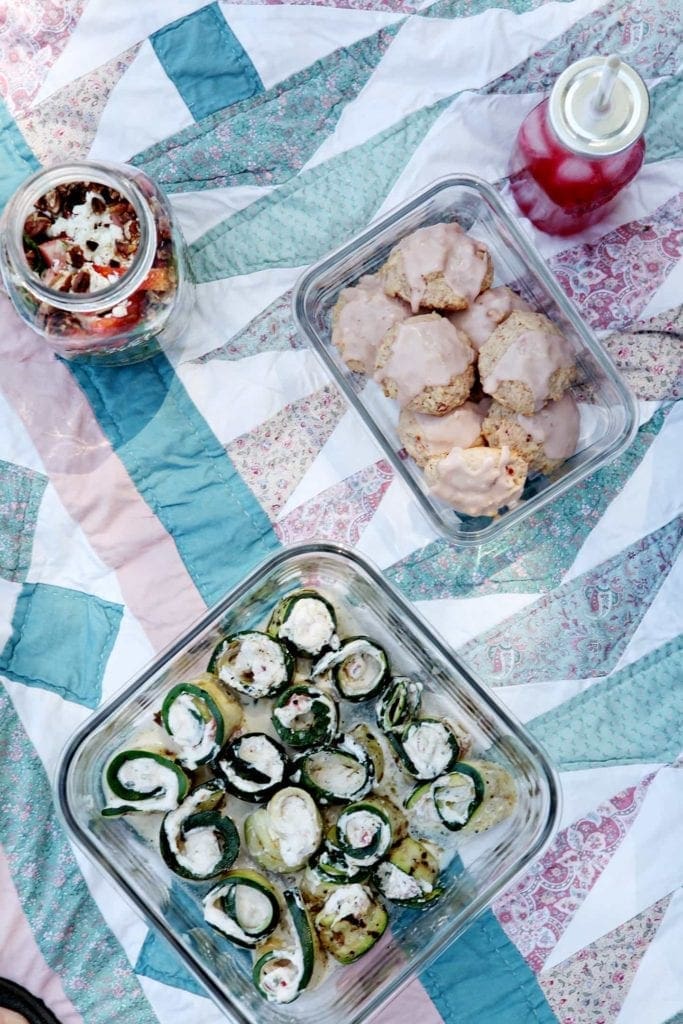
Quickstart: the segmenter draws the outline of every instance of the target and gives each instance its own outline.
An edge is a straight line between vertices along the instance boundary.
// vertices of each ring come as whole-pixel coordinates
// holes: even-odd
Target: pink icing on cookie
[[[468,448],[478,443],[481,438],[481,426],[486,413],[474,403],[469,401],[444,416],[437,416],[403,410],[399,422],[399,432],[402,437],[404,433],[411,435],[419,445],[425,459],[434,456],[443,455],[453,448]]]
[[[488,268],[486,247],[480,242],[465,234],[457,223],[442,223],[415,230],[396,246],[402,257],[403,270],[409,287],[412,312],[417,312],[426,290],[426,275],[442,273],[445,281],[454,293],[463,297],[470,303],[479,293]]]
[[[510,450],[506,445],[501,448],[480,447],[467,449],[453,448],[445,458],[431,460],[426,466],[426,476],[430,492],[458,511],[471,516],[494,516],[501,507],[512,504],[521,494],[525,480],[525,474],[520,474],[517,466],[511,463]]]
[[[465,371],[474,360],[475,352],[447,319],[435,313],[405,319],[397,328],[390,355],[383,367],[375,371],[375,378],[380,383],[387,378],[393,380],[397,388],[396,398],[401,406],[406,405],[428,386],[445,386]]]
[[[575,452],[579,434],[579,412],[576,402],[571,393],[565,393],[560,400],[547,403],[542,409],[530,416],[516,414],[516,420],[534,440],[541,444],[547,459],[567,459]]]
[[[382,339],[389,329],[409,315],[409,308],[402,300],[387,296],[377,275],[364,275],[356,286],[344,289],[340,294],[340,298],[345,300],[332,331],[332,341],[340,350],[345,361],[356,361],[362,364],[364,372],[371,374],[374,368],[377,349]]]
[[[483,291],[468,309],[447,314],[455,327],[465,332],[473,346],[478,350],[488,339],[494,329],[508,317],[513,310],[531,311],[529,304],[507,286],[500,286]]]
[[[548,397],[551,376],[559,369],[573,367],[575,362],[573,349],[568,340],[558,330],[525,329],[515,338],[497,361],[490,372],[481,379],[483,390],[493,396],[504,381],[521,382],[527,386],[533,395],[535,410],[539,410]]]

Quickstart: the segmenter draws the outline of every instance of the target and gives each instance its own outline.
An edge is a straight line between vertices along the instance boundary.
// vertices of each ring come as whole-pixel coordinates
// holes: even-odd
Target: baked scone
[[[559,400],[550,402],[530,416],[512,412],[494,400],[483,424],[482,432],[491,446],[509,446],[512,451],[522,456],[529,463],[529,469],[549,474],[575,452],[579,435],[579,411],[573,395],[568,391]]]
[[[356,285],[342,290],[332,313],[332,341],[339,350],[344,361],[354,372],[373,373],[378,346],[387,331],[393,326],[410,315],[410,309],[402,300],[388,296],[384,291],[380,277],[376,274],[362,276]]]
[[[505,321],[513,310],[531,311],[530,305],[520,296],[507,286],[498,286],[484,291],[475,299],[468,309],[449,314],[449,318],[459,331],[464,331],[473,347],[479,350],[499,324]]]
[[[398,424],[398,433],[400,441],[408,453],[421,468],[429,458],[445,456],[453,447],[467,448],[483,445],[482,426],[486,414],[491,403],[491,399],[484,399],[480,406],[471,401],[467,401],[461,406],[442,416],[433,416],[405,409],[401,412]]]
[[[391,251],[387,261],[379,271],[387,295],[400,297],[409,303],[414,314],[421,308],[441,310],[455,310],[466,309],[482,291],[490,286],[493,275],[493,265],[487,247],[481,242],[467,235],[457,223],[441,223],[418,229],[405,237]]]
[[[504,445],[502,448],[480,447],[466,449],[454,448],[445,457],[429,459],[425,466],[425,478],[431,493],[461,513],[472,516],[495,516],[501,508],[512,505],[521,495],[527,475],[527,462]]]
[[[401,407],[420,412],[441,416],[465,402],[469,396],[474,379],[474,367],[475,351],[451,323],[436,312],[410,317],[390,329],[382,341],[378,350],[374,377],[388,397],[396,399]]]
[[[515,310],[498,326],[480,349],[478,366],[483,390],[509,409],[529,416],[541,409],[546,401],[559,399],[576,378],[577,374],[573,347],[555,324],[542,314]]]

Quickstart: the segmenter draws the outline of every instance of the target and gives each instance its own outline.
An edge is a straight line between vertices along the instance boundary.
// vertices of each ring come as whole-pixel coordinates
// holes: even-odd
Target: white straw
[[[607,60],[603,69],[598,87],[593,99],[593,110],[597,113],[604,113],[609,107],[612,93],[618,74],[621,62],[617,55],[611,55]]]

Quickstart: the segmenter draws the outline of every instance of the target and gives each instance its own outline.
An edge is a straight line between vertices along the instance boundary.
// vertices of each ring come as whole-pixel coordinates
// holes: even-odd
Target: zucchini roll
[[[381,782],[384,774],[384,754],[382,746],[376,735],[363,723],[359,723],[350,730],[347,735],[348,739],[359,745],[365,750],[373,764],[374,774],[374,781],[377,783]]]
[[[330,743],[336,735],[339,722],[338,706],[333,697],[316,687],[304,684],[291,687],[284,691],[276,701],[272,714],[272,723],[280,738],[289,745],[298,748],[306,748]]]
[[[236,859],[240,846],[239,834],[233,821],[219,812],[226,798],[225,788],[216,780],[212,780],[195,788],[177,808],[167,813],[163,820],[160,832],[160,851],[167,865],[180,876],[195,881],[205,881],[227,871]]]
[[[399,741],[395,743],[402,765],[408,773],[418,779],[430,780],[451,770],[457,762],[461,752],[460,744],[453,730],[447,722],[438,719],[422,718],[408,724],[402,734]]]
[[[316,965],[321,960],[316,933],[299,891],[294,889],[285,891],[283,895],[291,923],[291,936],[287,939],[281,938],[268,940],[258,951],[259,955],[252,969],[253,981],[260,994],[269,1001],[282,1004],[292,1003],[313,982]]]
[[[212,760],[232,734],[241,726],[243,716],[241,704],[223,689],[217,677],[208,672],[195,679],[179,683],[170,690],[162,703],[161,716],[164,727],[179,748],[178,760],[188,769],[193,769]]]
[[[374,896],[369,887],[359,884],[337,886],[328,896],[321,910],[316,914],[315,924],[321,944],[336,960],[343,964],[353,963],[373,947],[385,931],[388,923],[388,916],[384,907]]]
[[[264,733],[246,733],[227,744],[217,762],[217,767],[221,774],[230,793],[246,801],[253,802],[261,802],[268,799],[284,781],[288,766],[287,758],[284,750],[279,743]]]
[[[389,851],[393,842],[391,821],[382,808],[368,801],[351,804],[343,810],[331,832],[330,839],[351,863],[361,866],[371,866],[384,857]]]
[[[464,762],[458,762],[449,774],[439,776],[436,780],[418,785],[409,796],[406,802],[406,809],[410,811],[414,825],[418,831],[427,833],[435,828],[444,828],[449,831],[458,831],[465,826],[482,802],[485,791],[485,784],[481,772],[471,764]]]
[[[513,778],[507,770],[495,762],[471,759],[468,763],[469,767],[480,775],[484,786],[483,798],[473,812],[462,830],[464,834],[478,834],[491,828],[511,815],[517,802],[517,789]]]
[[[335,684],[341,696],[349,701],[358,702],[368,699],[380,693],[390,678],[388,658],[384,649],[365,636],[354,636],[344,640],[338,650],[327,654],[317,662],[313,669],[312,676],[317,677],[330,669]]]
[[[305,790],[294,787],[285,787],[277,792],[270,800],[265,808],[261,808],[247,817],[244,827],[246,844],[252,857],[264,869],[279,872],[293,872],[303,868],[322,843],[322,819],[313,799]]]
[[[405,906],[418,907],[433,901],[441,895],[442,891],[436,885],[439,872],[438,862],[427,846],[411,837],[407,837],[392,850],[388,859],[379,864],[374,871],[373,880],[380,893],[392,902]]]
[[[334,885],[366,881],[370,873],[369,868],[352,861],[331,841],[327,841],[315,860],[312,867],[320,884],[329,885]]]
[[[294,669],[294,659],[285,645],[267,634],[259,631],[246,631],[233,634],[221,640],[214,650],[208,666],[208,672],[216,674],[225,684],[244,696],[256,699],[274,696],[291,682]]]
[[[272,613],[267,629],[270,636],[286,641],[299,654],[306,657],[316,657],[327,648],[336,649],[340,643],[336,631],[336,614],[332,605],[316,591],[305,589],[289,594],[279,602]]]
[[[232,942],[242,947],[253,948],[274,930],[280,920],[280,907],[276,891],[267,879],[258,872],[248,869],[236,869],[229,872],[221,883],[212,889],[203,899],[204,917],[207,923]]]
[[[305,754],[300,758],[295,778],[307,789],[311,790],[321,804],[342,801],[358,800],[369,792],[375,781],[375,771],[374,764],[366,748],[356,740],[347,735],[343,737],[335,744],[322,747]]]
[[[125,749],[115,755],[106,766],[104,776],[105,788],[110,795],[107,804],[101,813],[105,816],[114,816],[132,812],[172,811],[184,799],[189,789],[189,779],[182,767],[173,760],[173,754],[161,747],[154,749]]]
[[[376,706],[376,719],[381,730],[391,738],[393,734],[402,732],[409,723],[419,714],[422,698],[423,684],[408,677],[394,677],[382,695]]]

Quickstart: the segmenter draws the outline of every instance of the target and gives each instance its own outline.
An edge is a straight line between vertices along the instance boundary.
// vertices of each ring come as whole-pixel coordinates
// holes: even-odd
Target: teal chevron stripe
[[[451,1024],[557,1024],[557,1020],[536,980],[535,975],[513,943],[509,940],[492,912],[486,910],[463,935],[445,951],[434,964],[420,975],[421,981],[444,1020]]]
[[[302,167],[336,125],[345,105],[355,98],[388,48],[400,26],[401,21],[323,58],[254,98],[245,100],[215,114],[138,154],[132,161],[161,183],[167,191],[213,188],[231,185],[271,185],[286,181]]]
[[[0,673],[15,681],[56,692],[63,697],[94,709],[100,702],[102,681],[109,656],[117,637],[123,612],[122,606],[76,590],[38,583],[23,585],[16,603],[12,624],[12,633],[0,655]]]
[[[575,486],[545,509],[507,531],[501,538],[475,550],[463,549],[445,540],[439,540],[412,554],[387,569],[386,574],[412,601],[453,597],[500,592],[537,593],[551,590],[558,585],[575,558],[578,549],[599,521],[605,510],[633,473],[661,428],[668,409],[661,409],[638,433],[632,445],[620,458]]]
[[[0,577],[15,582],[23,582],[29,569],[38,512],[47,483],[47,477],[33,470],[0,459]]]
[[[420,11],[420,16],[444,18],[456,18],[473,16],[494,8],[502,8],[513,11],[516,15],[535,9],[547,0],[507,0],[503,2],[499,0],[437,0],[429,8]]]
[[[1,97],[0,98],[0,212],[18,187],[26,178],[39,169],[41,165],[29,147]]]
[[[528,58],[485,86],[480,92],[487,94],[547,93],[560,73],[573,61],[592,53],[617,53],[646,77],[674,74],[678,70],[679,48],[678,34],[669,27],[678,23],[680,15],[680,0],[610,0],[606,4],[582,18],[564,32],[547,43]]]
[[[90,1024],[111,1024],[113,1019],[141,1024],[157,1024],[157,1020],[117,940],[105,923],[80,873],[70,846],[57,820],[51,797],[51,786],[41,762],[26,735],[6,690],[0,684],[0,748],[3,752],[3,785],[0,791],[0,841],[6,852],[14,885],[38,946],[47,964],[59,977],[65,992],[84,1021]]]
[[[636,763],[667,763],[676,758],[681,750],[683,734],[683,638],[679,637],[614,674],[556,708],[532,720],[527,726],[562,771]]]
[[[683,548],[683,520],[677,518],[658,530],[642,538],[604,563],[565,584],[464,646],[459,652],[476,674],[490,685],[511,685],[556,679],[583,678],[607,675],[614,667],[627,646]]]
[[[675,157],[680,157],[683,153],[683,75],[681,73],[659,83],[650,92],[651,108],[645,134],[646,148],[646,160],[650,162]]]
[[[291,180],[274,194],[262,198],[209,231],[190,247],[191,260],[197,281],[205,282],[277,267],[291,267],[312,262],[366,225],[421,140],[450,100],[444,100],[410,115],[365,143],[341,154]]]
[[[131,366],[105,367],[71,364],[72,372],[91,403],[97,418],[136,486],[172,537],[192,578],[205,601],[212,605],[259,560],[279,545],[270,523],[164,356],[160,356]]]
[[[168,943],[160,934],[150,930],[141,948],[135,967],[136,972],[152,979],[187,991],[197,995],[205,996],[206,992],[189,971],[178,955]]]
[[[263,84],[248,55],[229,27],[218,4],[212,3],[165,26],[150,37],[150,42],[166,73],[176,87],[196,121],[239,100],[245,99],[263,91]]]

